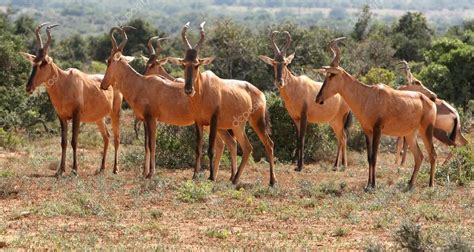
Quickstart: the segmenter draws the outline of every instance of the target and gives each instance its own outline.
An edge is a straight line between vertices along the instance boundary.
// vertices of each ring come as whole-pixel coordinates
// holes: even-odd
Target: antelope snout
[[[321,105],[325,104],[324,103],[324,101],[320,95],[318,95],[315,100],[315,102]]]
[[[187,96],[193,96],[194,94],[194,88],[189,88],[191,89],[185,88],[184,91]]]
[[[281,88],[282,87],[285,85],[284,80],[281,78],[277,79],[275,79],[275,84],[276,86]]]

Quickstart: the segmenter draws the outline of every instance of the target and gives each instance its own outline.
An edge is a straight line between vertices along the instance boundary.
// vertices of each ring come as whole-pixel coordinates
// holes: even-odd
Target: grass
[[[100,163],[102,146],[100,135],[90,133],[88,143],[83,145],[79,141],[79,177],[71,176],[71,151],[69,147],[65,178],[52,178],[60,156],[59,136],[38,137],[19,149],[0,154],[0,243],[9,248],[29,249],[36,248],[104,250],[153,249],[161,250],[234,249],[324,250],[349,249],[376,251],[403,249],[426,249],[472,251],[474,226],[471,216],[474,208],[472,179],[463,175],[463,186],[453,180],[455,170],[438,174],[440,182],[435,188],[427,188],[427,167],[423,166],[414,191],[404,191],[412,170],[411,158],[405,167],[396,167],[392,164],[394,157],[392,153],[382,152],[379,156],[377,171],[377,189],[369,192],[364,191],[367,179],[366,153],[349,152],[349,166],[343,171],[332,171],[330,162],[308,163],[302,172],[294,172],[294,164],[276,164],[278,184],[275,188],[268,187],[268,165],[263,163],[251,163],[244,169],[239,186],[232,185],[228,180],[230,173],[229,164],[223,164],[219,172],[217,182],[207,181],[208,170],[195,181],[191,180],[193,169],[159,169],[152,180],[142,178],[143,150],[142,142],[134,140],[121,145],[120,174],[112,175],[113,148],[109,148],[106,173],[98,176],[93,175]],[[95,124],[82,127],[85,133],[95,131]],[[131,129],[127,123],[122,130],[128,133]],[[450,174],[451,182],[447,182],[443,174]],[[439,156],[445,156],[445,152],[438,150]],[[97,147],[93,141],[99,137]]]

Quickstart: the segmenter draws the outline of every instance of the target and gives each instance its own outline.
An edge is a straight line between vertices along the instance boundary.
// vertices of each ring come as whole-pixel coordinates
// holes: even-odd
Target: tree
[[[423,60],[422,51],[430,48],[433,31],[428,26],[426,18],[422,13],[416,12],[408,12],[401,17],[393,29],[394,36],[393,40],[396,51],[394,56],[400,59],[411,61],[419,61]]]
[[[367,5],[364,5],[360,14],[359,15],[353,31],[351,35],[354,40],[359,41],[363,40],[365,37],[367,28],[368,28],[371,18],[372,14],[370,10],[370,6],[366,4]]]
[[[425,85],[430,88],[442,98],[450,101],[459,106],[467,107],[469,100],[473,98],[474,90],[474,65],[474,46],[464,43],[458,39],[448,38],[442,38],[434,43],[432,48],[425,53],[427,66],[421,69],[419,76]]]

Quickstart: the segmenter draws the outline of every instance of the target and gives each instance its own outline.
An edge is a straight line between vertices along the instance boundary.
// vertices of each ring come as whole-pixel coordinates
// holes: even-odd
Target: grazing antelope
[[[444,100],[438,99],[436,95],[422,84],[422,82],[413,77],[413,75],[406,61],[401,61],[403,72],[407,80],[407,85],[399,87],[399,90],[417,91],[425,95],[435,102],[437,109],[437,115],[434,127],[434,137],[447,146],[464,146],[468,144],[468,142],[462,134],[461,127],[460,118],[457,110]],[[406,150],[407,146],[404,140],[402,144],[402,138],[397,138],[397,153],[396,164],[403,165],[406,158]],[[451,151],[443,163],[444,166],[451,158],[453,154]],[[401,158],[401,164],[400,161],[400,152],[402,153]],[[403,144],[403,152],[402,150],[402,146]]]
[[[155,157],[157,120],[169,124],[180,126],[186,126],[194,124],[194,119],[190,111],[188,99],[182,91],[184,83],[180,82],[176,82],[154,75],[147,75],[152,72],[151,68],[147,68],[145,77],[138,73],[130,66],[126,57],[122,55],[123,50],[128,40],[125,30],[118,27],[113,27],[110,32],[110,37],[112,44],[112,52],[107,62],[108,66],[103,80],[101,86],[102,89],[107,89],[111,85],[119,92],[121,92],[133,110],[136,116],[139,120],[144,121],[145,129],[145,164],[143,174],[146,178],[151,178],[155,172]],[[222,156],[224,146],[223,139],[229,148],[231,153],[235,153],[231,160],[236,160],[236,144],[230,133],[224,130],[219,130],[219,152]],[[113,34],[116,30],[120,31],[123,37],[123,41],[118,46]],[[220,158],[215,160],[215,166],[219,165]]]
[[[205,39],[204,22],[200,25],[200,39],[196,45],[192,47],[187,38],[186,33],[189,26],[189,22],[183,27],[181,35],[185,46],[185,59],[169,58],[170,62],[183,67],[185,80],[184,91],[189,98],[194,118],[196,123],[197,137],[197,145],[196,150],[197,160],[202,156],[202,131],[204,125],[210,125],[210,132],[208,154],[209,159],[213,161],[214,155],[214,150],[215,134],[217,129],[231,129],[242,149],[243,154],[241,163],[233,179],[233,183],[237,184],[245,166],[249,159],[252,147],[245,133],[245,125],[248,120],[265,147],[270,169],[270,185],[273,186],[276,182],[274,171],[273,148],[273,142],[270,137],[271,131],[269,117],[266,107],[266,99],[264,94],[254,86],[248,82],[236,80],[226,80],[220,78],[210,71],[206,71],[202,73],[199,69],[200,66],[210,64],[214,59],[214,57],[200,59],[197,54]],[[209,179],[214,180],[216,175],[215,167],[211,167]],[[194,173],[199,171],[200,167],[196,166]]]
[[[114,136],[114,143],[115,151],[113,172],[117,174],[118,170],[117,165],[120,135],[119,128],[120,110],[122,101],[122,97],[119,93],[112,89],[105,91],[100,89],[100,83],[103,77],[102,75],[88,75],[76,69],[72,69],[62,70],[54,63],[52,58],[48,55],[49,46],[51,45],[51,37],[50,30],[58,25],[51,25],[46,28],[48,39],[44,46],[41,38],[40,31],[47,23],[38,26],[35,31],[38,47],[36,55],[21,53],[25,58],[32,63],[33,68],[26,87],[26,91],[30,94],[39,86],[44,83],[49,96],[58,116],[61,126],[61,143],[62,151],[60,167],[55,175],[60,176],[65,172],[67,142],[68,120],[72,120],[72,139],[71,143],[73,150],[73,167],[72,172],[77,175],[77,160],[76,155],[80,122],[93,122],[97,124],[103,139],[104,143],[103,153],[101,166],[98,172],[103,172],[105,168],[105,163],[109,140],[109,134],[104,121],[105,116],[110,115],[112,121],[112,125]]]
[[[334,165],[335,169],[339,167],[340,163],[347,167],[346,146],[349,128],[352,120],[352,114],[349,107],[340,95],[335,95],[327,100],[323,105],[314,103],[314,93],[318,93],[323,83],[314,81],[305,75],[299,76],[295,76],[288,68],[295,55],[294,53],[287,57],[286,54],[291,42],[291,37],[289,32],[285,31],[286,39],[286,45],[281,51],[275,42],[275,35],[280,32],[273,31],[270,38],[274,54],[274,59],[267,56],[261,55],[259,57],[262,61],[274,67],[274,83],[278,88],[283,99],[286,108],[296,126],[297,132],[297,152],[298,158],[296,171],[301,171],[304,164],[304,140],[307,123],[329,123],[335,133],[338,140],[338,147],[336,159]]]
[[[394,136],[405,137],[415,160],[415,167],[409,183],[409,189],[413,188],[417,174],[423,159],[423,155],[416,141],[417,131],[419,132],[429,155],[431,168],[429,186],[433,186],[436,163],[436,153],[433,144],[433,131],[436,119],[436,105],[426,96],[417,92],[395,90],[386,85],[381,84],[370,86],[363,84],[340,67],[341,53],[337,43],[344,38],[337,38],[329,44],[335,56],[330,65],[318,70],[326,74],[324,83],[316,98],[316,102],[321,104],[335,94],[340,94],[347,103],[359,121],[366,136],[369,170],[369,176],[367,188],[375,188],[375,172],[378,148],[382,134]]]

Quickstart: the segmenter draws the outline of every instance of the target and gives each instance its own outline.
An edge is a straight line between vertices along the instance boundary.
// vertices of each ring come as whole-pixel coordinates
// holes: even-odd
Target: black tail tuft
[[[271,123],[270,116],[268,108],[265,111],[265,131],[269,137],[270,135],[271,137],[272,131],[272,127]]]
[[[351,126],[353,122],[353,113],[350,111],[345,115],[344,120],[344,130],[346,134],[347,135],[348,135],[348,131]]]
[[[458,117],[457,117],[455,118],[454,119],[454,124],[453,129],[449,137],[450,140],[454,142],[455,142],[457,135],[459,125],[458,127],[458,125],[459,121],[458,123]]]

